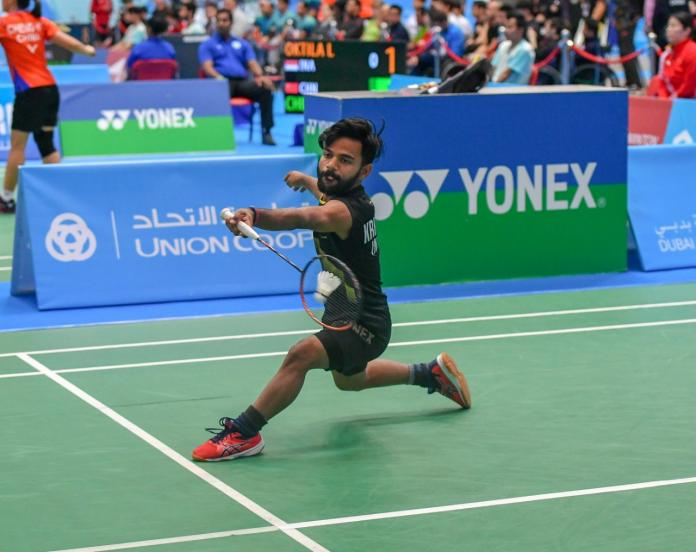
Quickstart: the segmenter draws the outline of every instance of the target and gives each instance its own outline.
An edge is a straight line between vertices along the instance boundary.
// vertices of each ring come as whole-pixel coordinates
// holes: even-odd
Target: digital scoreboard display
[[[323,41],[287,41],[284,46],[283,57],[285,108],[286,113],[304,113],[304,95],[320,92],[365,90],[383,90],[388,88],[391,76],[395,73],[404,73],[406,69],[406,43],[402,42]]]

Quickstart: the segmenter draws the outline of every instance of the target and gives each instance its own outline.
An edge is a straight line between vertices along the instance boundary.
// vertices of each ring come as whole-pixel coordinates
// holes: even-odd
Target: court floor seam
[[[542,311],[496,315],[402,322],[392,324],[393,328],[462,323],[531,318],[624,311],[692,306],[696,305],[696,300],[626,305],[559,310],[553,311]],[[220,341],[269,337],[278,337],[307,334],[317,331],[317,328],[309,329],[271,332],[266,332],[195,338],[186,338],[175,340],[163,340],[92,346],[24,351],[20,351],[9,353],[0,353],[0,358],[14,355],[19,352],[32,355],[66,353],[75,352],[144,347],[194,343],[202,343]]]
[[[296,529],[290,528],[288,524],[261,506],[238,491],[217,478],[126,418],[74,384],[57,374],[29,355],[20,352],[17,356],[25,363],[43,374],[55,383],[100,412],[113,421],[203,481],[279,530],[312,552],[329,552],[328,550]]]

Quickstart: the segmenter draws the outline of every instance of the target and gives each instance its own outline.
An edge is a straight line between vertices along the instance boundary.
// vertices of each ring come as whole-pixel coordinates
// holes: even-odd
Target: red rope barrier
[[[432,45],[432,39],[429,39],[426,43],[421,46],[417,46],[417,47],[407,52],[407,57],[415,57],[419,56],[427,51]]]
[[[556,47],[548,56],[538,63],[534,65],[534,69],[538,70],[550,64],[560,53],[560,48]]]
[[[620,64],[625,63],[634,59],[641,55],[645,51],[643,50],[635,51],[623,57],[610,59],[599,57],[589,53],[573,44],[571,48],[575,53],[585,59],[594,63],[606,65],[615,64]]]
[[[458,63],[463,65],[467,65],[470,63],[468,59],[459,56],[451,50],[445,41],[443,39],[442,45],[448,57]]]

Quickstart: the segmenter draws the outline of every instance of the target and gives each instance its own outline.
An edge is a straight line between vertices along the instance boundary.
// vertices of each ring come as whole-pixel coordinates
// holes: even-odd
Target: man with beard
[[[341,390],[352,391],[401,384],[410,384],[427,388],[429,393],[438,392],[465,409],[471,408],[471,399],[466,380],[448,353],[442,353],[430,362],[408,365],[385,359],[377,359],[387,347],[391,333],[391,322],[387,299],[382,290],[373,204],[362,186],[382,148],[382,139],[368,120],[350,117],[337,122],[322,133],[318,140],[323,152],[318,163],[316,179],[293,170],[285,178],[286,184],[294,189],[306,189],[320,201],[318,206],[269,210],[251,207],[238,210],[226,223],[231,231],[240,236],[238,222],[268,230],[289,230],[301,228],[313,230],[317,253],[335,256],[352,269],[363,287],[363,311],[352,329],[340,332],[325,329],[296,343],[288,352],[278,371],[254,402],[236,418],[222,417],[219,422],[223,429],[192,452],[192,459],[199,461],[218,461],[259,454],[265,446],[259,430],[272,418],[290,405],[298,395],[308,372],[314,368],[331,371],[335,385]]]

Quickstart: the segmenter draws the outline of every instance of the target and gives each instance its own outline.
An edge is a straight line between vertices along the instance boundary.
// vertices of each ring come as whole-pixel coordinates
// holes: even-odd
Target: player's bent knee
[[[342,391],[359,391],[363,389],[362,382],[358,378],[345,376],[342,374],[336,372],[332,372],[335,386]]]
[[[43,159],[57,151],[54,144],[54,128],[42,129],[33,133],[34,138],[41,156]]]
[[[293,345],[288,351],[283,362],[282,368],[286,369],[303,371],[305,372],[315,368],[321,367],[324,354],[321,344],[317,341],[315,342],[310,339],[305,339]]]

